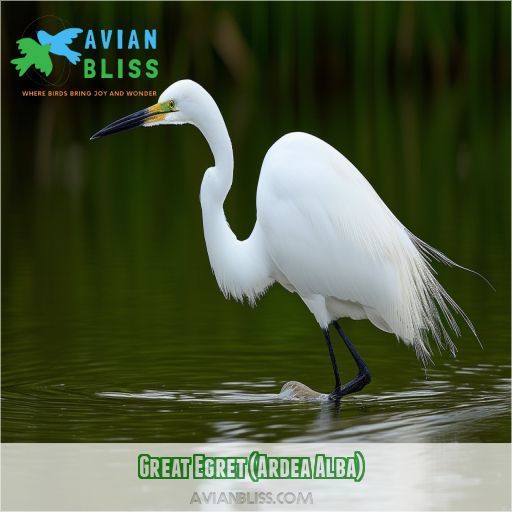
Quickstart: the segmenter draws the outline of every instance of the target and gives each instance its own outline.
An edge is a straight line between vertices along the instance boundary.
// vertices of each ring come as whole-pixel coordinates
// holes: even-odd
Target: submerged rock
[[[279,397],[283,399],[304,400],[328,400],[328,395],[313,390],[307,386],[297,381],[289,381],[283,385]]]

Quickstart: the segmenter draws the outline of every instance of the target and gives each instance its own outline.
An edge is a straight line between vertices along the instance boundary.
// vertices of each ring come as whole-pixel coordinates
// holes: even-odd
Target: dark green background
[[[2,8],[2,441],[205,441],[209,440],[510,441],[510,6],[509,2],[379,3],[135,3],[3,3]],[[395,214],[414,233],[461,264],[484,274],[497,289],[494,293],[482,280],[461,270],[438,268],[441,281],[474,322],[483,344],[482,350],[466,328],[458,342],[458,358],[437,353],[434,365],[425,373],[411,350],[366,322],[344,321],[345,328],[372,369],[374,380],[362,393],[346,399],[339,410],[331,404],[285,402],[276,396],[285,380],[298,380],[326,392],[332,387],[331,367],[320,331],[300,299],[275,286],[254,310],[223,298],[212,275],[204,245],[198,197],[202,173],[213,162],[208,146],[194,127],[141,129],[91,143],[88,137],[109,122],[154,102],[127,98],[22,98],[20,90],[35,87],[29,77],[18,78],[9,61],[17,55],[15,41],[42,15],[55,15],[71,26],[90,28],[158,28],[159,77],[154,80],[83,80],[80,65],[72,69],[65,89],[155,89],[159,93],[175,80],[188,77],[202,83],[217,100],[232,136],[235,156],[235,181],[225,206],[228,220],[240,239],[249,235],[255,220],[255,194],[261,162],[270,144],[286,132],[300,130],[316,134],[340,150],[361,170]],[[336,344],[344,378],[355,372],[341,344]],[[91,55],[145,59],[146,53],[112,51]],[[57,74],[68,70],[55,56]]]

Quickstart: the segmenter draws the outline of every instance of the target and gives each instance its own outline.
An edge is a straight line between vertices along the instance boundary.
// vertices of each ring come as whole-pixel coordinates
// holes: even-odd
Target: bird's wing
[[[395,219],[363,176],[339,153],[321,140],[305,134],[289,134],[274,145],[265,158],[258,191],[258,218],[275,237],[273,249],[282,251],[282,255],[294,253],[295,262],[298,266],[295,281],[300,280],[300,288],[304,293],[328,295],[365,304],[371,303],[365,292],[365,286],[350,286],[351,281],[370,284],[370,279],[362,279],[364,274],[370,274],[393,257],[393,246],[405,231],[402,225]],[[260,207],[262,200],[270,198],[272,205],[266,208]],[[305,273],[301,272],[307,264],[309,270]],[[294,250],[287,250],[290,243]],[[266,218],[270,212],[271,218]]]
[[[21,54],[25,55],[29,55],[33,52],[38,52],[42,46],[32,38],[23,38],[19,40],[18,39],[17,44]]]
[[[54,38],[60,43],[66,45],[71,43],[73,39],[77,37],[82,31],[83,33],[83,29],[77,28],[70,28],[60,31],[59,33],[55,34]]]
[[[367,181],[347,159],[332,147],[313,136],[297,133],[284,136],[268,152],[263,163],[257,197],[258,220],[265,234],[270,255],[279,270],[303,297],[317,294],[362,306],[370,320],[378,325],[382,319],[390,330],[406,341],[414,343],[419,353],[425,356],[424,330],[431,330],[437,339],[442,339],[438,307],[446,314],[446,303],[453,303],[435,279],[427,263],[407,230],[394,216]],[[447,317],[451,324],[453,320],[448,310]]]

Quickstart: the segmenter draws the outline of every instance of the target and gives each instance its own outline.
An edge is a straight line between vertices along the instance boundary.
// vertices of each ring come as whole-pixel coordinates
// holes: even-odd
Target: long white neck
[[[264,249],[264,243],[257,223],[248,240],[239,241],[231,229],[224,214],[223,205],[232,184],[233,174],[233,152],[228,132],[220,111],[211,97],[211,102],[201,115],[201,120],[194,123],[201,131],[209,144],[215,160],[215,167],[207,169],[202,182],[200,196],[205,240],[211,265],[217,280],[218,284],[225,296],[232,296],[239,300],[246,298],[253,304],[257,298],[273,282],[268,258]]]

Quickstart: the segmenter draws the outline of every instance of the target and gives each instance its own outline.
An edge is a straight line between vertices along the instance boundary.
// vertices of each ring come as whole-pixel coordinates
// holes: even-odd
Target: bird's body
[[[410,246],[407,235],[368,183],[349,161],[333,148],[318,138],[304,133],[292,133],[285,136],[275,143],[266,155],[261,172],[257,195],[257,216],[274,269],[273,273],[282,285],[301,296],[321,326],[325,328],[334,320],[344,317],[359,319],[367,318],[381,329],[392,333],[393,317],[403,306],[400,302],[400,276],[393,259],[393,244]],[[410,336],[401,329],[398,334],[409,341]]]
[[[249,240],[239,242],[230,235],[227,226],[223,237],[223,213],[218,212],[218,226],[210,226],[210,221],[215,216],[209,203],[202,198],[203,216],[207,245],[213,269],[223,292],[240,300],[246,298],[252,303],[275,281],[301,297],[323,329],[336,319],[347,317],[357,320],[368,319],[381,330],[394,334],[408,344],[412,344],[422,359],[430,357],[425,338],[429,330],[442,343],[442,324],[436,309],[436,302],[447,311],[449,322],[453,323],[452,317],[445,307],[445,302],[451,300],[434,278],[421,251],[421,242],[411,235],[392,213],[364,177],[341,153],[317,137],[304,133],[290,133],[278,140],[267,152],[262,166],[257,192],[257,221]],[[444,339],[455,350],[449,336]]]
[[[371,380],[366,365],[336,321],[340,318],[368,319],[381,330],[392,333],[414,348],[423,362],[429,358],[428,334],[432,335],[441,348],[446,346],[454,353],[455,347],[443,325],[443,319],[458,333],[450,308],[462,314],[471,327],[468,319],[436,280],[428,262],[432,258],[452,264],[447,258],[411,234],[395,217],[361,173],[339,152],[321,139],[305,133],[290,133],[279,139],[267,152],[261,170],[257,193],[257,220],[249,239],[239,241],[230,228],[223,211],[223,204],[232,184],[233,172],[233,153],[228,133],[220,111],[211,96],[196,83],[186,80],[171,85],[161,96],[157,105],[111,124],[96,134],[94,138],[142,124],[146,125],[191,123],[199,128],[208,142],[215,158],[215,166],[207,170],[203,179],[200,195],[206,244],[211,265],[219,285],[225,295],[254,303],[275,281],[300,296],[315,317],[326,338],[336,381],[333,399],[360,389]],[[331,322],[336,327],[359,367],[359,376],[342,386],[328,331]]]
[[[68,28],[70,29],[65,29],[52,36],[44,30],[37,31],[37,35],[38,41],[42,44],[50,44],[50,52],[56,55],[63,56],[67,58],[71,64],[77,64],[80,60],[81,54],[70,49],[68,46],[83,30],[78,28]]]
[[[47,76],[49,76],[53,68],[53,66],[50,56],[49,58],[50,45],[43,45],[30,38],[23,38],[17,41],[18,48],[23,57],[18,58],[11,60],[11,62],[19,72],[19,77],[23,76],[32,65]]]

